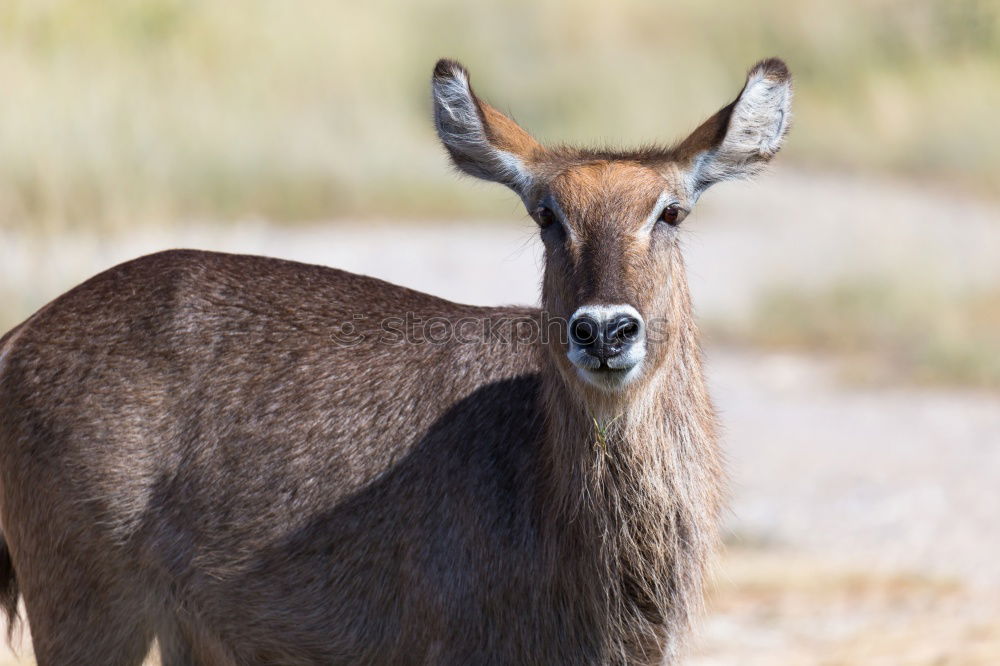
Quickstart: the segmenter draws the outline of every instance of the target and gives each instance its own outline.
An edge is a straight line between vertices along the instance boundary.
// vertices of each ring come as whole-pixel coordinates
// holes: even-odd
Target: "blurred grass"
[[[710,334],[718,339],[768,347],[841,354],[846,360],[845,368],[849,379],[865,382],[896,382],[966,386],[1000,391],[1000,289],[960,295],[948,293],[932,284],[871,279],[841,283],[815,290],[800,290],[788,287],[776,288],[762,296],[748,321],[710,324]]]
[[[284,222],[342,216],[511,216],[518,206],[499,188],[456,183],[435,140],[429,119],[428,78],[434,59],[445,55],[465,60],[484,95],[512,113],[545,140],[636,143],[677,138],[737,93],[744,69],[762,55],[785,56],[797,77],[796,126],[788,146],[789,160],[843,168],[884,170],[990,191],[1000,170],[1000,134],[994,118],[1000,103],[1000,11],[995,0],[867,0],[859,3],[777,0],[731,3],[578,0],[573,5],[525,0],[491,3],[372,1],[364,3],[255,0],[11,0],[0,5],[0,75],[5,101],[0,110],[0,226],[55,231],[76,225],[105,228],[188,219],[231,219],[257,216]]]

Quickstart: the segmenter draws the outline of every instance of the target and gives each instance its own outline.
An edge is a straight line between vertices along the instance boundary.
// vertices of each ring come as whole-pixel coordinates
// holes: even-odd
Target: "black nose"
[[[613,315],[602,322],[590,315],[584,314],[574,318],[569,327],[569,336],[574,343],[600,359],[605,360],[620,355],[641,337],[642,326],[637,318],[629,314]]]
[[[572,341],[581,347],[587,348],[600,341],[601,335],[601,328],[599,322],[591,316],[584,315],[578,317],[572,321],[569,330],[570,336]]]
[[[629,344],[637,339],[641,330],[641,325],[637,318],[630,315],[622,315],[612,318],[605,328],[605,340],[607,345],[622,345]]]

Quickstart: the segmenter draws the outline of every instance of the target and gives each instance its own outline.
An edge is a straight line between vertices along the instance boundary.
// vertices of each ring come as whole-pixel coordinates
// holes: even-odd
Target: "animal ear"
[[[512,120],[478,98],[470,87],[468,71],[458,62],[442,59],[435,66],[432,82],[435,124],[439,137],[459,170],[476,177],[505,184],[523,195],[531,186],[533,179],[532,167],[543,152],[542,147],[524,130]]]
[[[721,180],[745,178],[758,174],[778,151],[788,130],[791,116],[792,77],[783,60],[772,58],[758,63],[749,70],[746,82],[738,97],[707,120],[675,149],[675,159],[687,173],[693,196],[697,197],[709,186]]]

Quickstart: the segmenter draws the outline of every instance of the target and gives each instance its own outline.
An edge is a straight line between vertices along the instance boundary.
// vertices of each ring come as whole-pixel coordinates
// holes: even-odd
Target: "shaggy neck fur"
[[[677,318],[664,362],[635,393],[612,396],[584,390],[562,371],[551,347],[544,355],[543,396],[547,435],[543,466],[543,518],[557,548],[551,560],[555,577],[574,590],[565,597],[577,599],[573,613],[589,615],[589,621],[601,629],[588,639],[602,641],[593,646],[598,663],[660,663],[672,660],[700,604],[704,574],[715,545],[720,502],[721,466],[715,442],[714,414],[704,386],[696,328],[691,317],[686,290],[682,287],[677,296]]]

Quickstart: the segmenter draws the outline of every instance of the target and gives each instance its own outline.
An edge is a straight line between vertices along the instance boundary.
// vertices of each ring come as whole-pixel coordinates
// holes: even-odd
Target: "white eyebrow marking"
[[[566,216],[558,202],[550,193],[539,202],[539,205],[548,206],[557,216],[567,234],[574,243],[578,242],[579,238],[568,221]]]
[[[649,215],[640,230],[641,235],[650,235],[660,214],[671,199],[671,193],[665,190],[661,194],[654,205]]]

